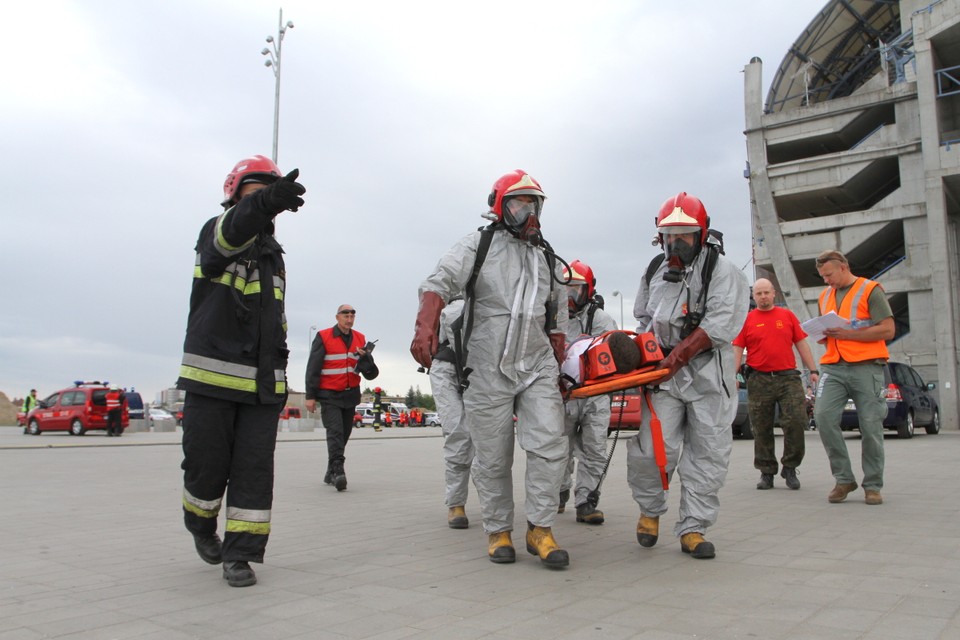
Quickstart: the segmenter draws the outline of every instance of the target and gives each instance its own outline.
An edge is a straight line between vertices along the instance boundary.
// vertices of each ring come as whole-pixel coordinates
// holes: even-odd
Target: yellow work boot
[[[659,516],[646,516],[641,513],[637,526],[637,539],[639,544],[644,547],[653,547],[658,540],[659,530]]]
[[[450,507],[448,511],[448,526],[453,529],[466,529],[469,525],[469,521],[465,513],[464,506],[457,506],[453,507]]]
[[[702,533],[698,532],[692,532],[681,535],[681,548],[684,553],[689,553],[693,558],[700,559],[710,559],[715,557],[715,549],[713,544],[705,540]]]
[[[528,552],[533,555],[538,555],[543,565],[552,568],[561,568],[569,565],[569,556],[565,550],[560,549],[552,534],[551,527],[540,527],[528,522],[528,530],[526,536],[526,547]]]
[[[488,555],[491,562],[498,563],[511,563],[515,562],[516,556],[515,550],[512,543],[510,530],[496,533],[489,534],[488,539]]]

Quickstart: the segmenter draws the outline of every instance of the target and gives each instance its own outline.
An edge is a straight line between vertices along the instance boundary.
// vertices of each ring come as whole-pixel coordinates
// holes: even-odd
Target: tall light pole
[[[265,46],[260,53],[270,58],[264,62],[266,67],[272,67],[275,78],[275,91],[273,137],[272,158],[275,164],[278,158],[278,141],[281,71],[282,42],[287,29],[295,28],[291,20],[284,25],[282,19],[282,7],[279,12],[277,37],[267,35],[266,42],[272,45],[272,50]]]
[[[619,327],[622,331],[624,328],[623,301],[623,297],[620,291],[618,290],[612,292],[613,297],[619,297],[620,301],[620,325]]]
[[[308,340],[308,355],[312,348],[312,343],[315,337],[318,327],[314,325],[310,325],[310,334]]]

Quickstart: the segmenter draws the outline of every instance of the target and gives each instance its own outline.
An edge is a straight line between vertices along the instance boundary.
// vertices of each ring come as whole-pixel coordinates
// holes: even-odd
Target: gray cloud
[[[621,302],[609,294],[620,289],[628,319],[638,281],[652,254],[653,217],[661,202],[682,189],[702,197],[717,227],[727,232],[728,253],[740,266],[750,259],[749,201],[744,166],[742,69],[754,55],[764,58],[767,82],[789,46],[820,8],[822,1],[639,3],[498,2],[466,7],[446,2],[313,3],[300,0],[284,3],[284,16],[297,24],[284,41],[279,165],[300,168],[308,205],[299,213],[279,216],[276,230],[288,256],[289,381],[302,390],[310,326],[331,326],[337,305],[346,301],[358,308],[357,328],[379,341],[380,384],[393,393],[430,385],[407,352],[417,305],[417,285],[450,245],[480,224],[490,184],[505,171],[523,167],[539,180],[549,196],[544,213],[544,233],[561,256],[590,263],[615,318]],[[4,24],[34,25],[12,35],[7,48],[18,53],[0,103],[5,152],[2,161],[4,250],[0,258],[12,292],[0,315],[0,389],[12,397],[36,386],[42,395],[80,378],[104,378],[145,391],[148,398],[176,380],[185,325],[196,236],[203,221],[219,212],[222,178],[238,158],[271,150],[274,82],[258,51],[276,27],[276,9],[258,2],[180,1],[147,4],[105,0],[97,2],[44,1],[0,9]]]

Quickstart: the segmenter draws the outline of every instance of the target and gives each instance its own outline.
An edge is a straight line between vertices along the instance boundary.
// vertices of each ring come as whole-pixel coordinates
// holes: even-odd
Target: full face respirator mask
[[[699,253],[701,248],[699,240],[700,232],[698,228],[696,231],[688,233],[665,233],[661,235],[663,248],[667,264],[667,269],[663,275],[663,279],[668,282],[676,283],[681,281],[684,269],[693,264]]]
[[[531,196],[533,202],[528,202],[518,197],[506,199],[503,204],[504,216],[504,222],[507,228],[517,237],[535,246],[539,246],[544,242],[539,221],[541,202],[539,198]]]

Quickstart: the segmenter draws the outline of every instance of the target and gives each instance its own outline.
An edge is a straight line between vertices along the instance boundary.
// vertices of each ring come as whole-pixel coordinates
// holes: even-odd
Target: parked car
[[[281,411],[279,417],[280,420],[287,420],[293,418],[301,419],[301,411],[299,407],[294,407],[286,406]]]
[[[423,424],[426,426],[441,426],[440,420],[437,412],[428,412],[423,414]]]
[[[144,419],[144,404],[141,395],[137,392],[132,390],[125,392],[129,409],[129,415],[130,419]]]
[[[167,410],[161,407],[150,407],[148,411],[149,420],[151,425],[156,421],[163,420],[176,420],[175,416]]]
[[[24,430],[25,434],[38,435],[47,431],[66,431],[73,435],[81,436],[90,430],[107,428],[106,395],[109,389],[106,383],[76,381],[74,386],[55,392],[39,402],[38,406],[28,413]],[[121,426],[125,430],[129,425],[129,414],[128,403],[125,399],[122,408]]]
[[[932,392],[937,386],[933,383],[925,383],[918,373],[907,364],[896,362],[889,362],[883,367],[885,388],[883,392],[886,400],[887,410],[883,423],[885,429],[896,430],[900,438],[913,438],[916,425],[923,426],[928,434],[938,434],[940,430],[939,407]],[[841,418],[841,429],[847,431],[860,429],[855,404],[850,399],[847,403]]]
[[[374,412],[372,408],[360,408],[358,405],[354,418],[354,426],[368,426],[373,424],[374,418]],[[384,420],[383,412],[381,412],[381,421]]]

